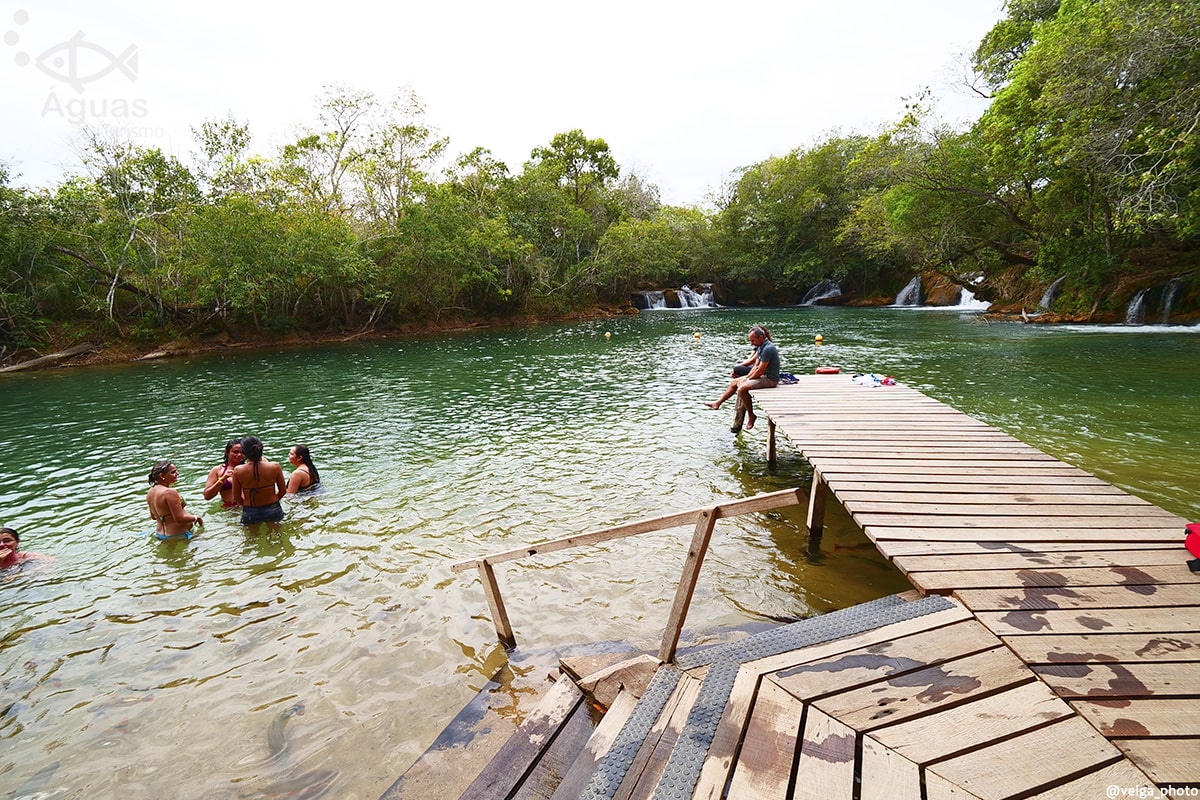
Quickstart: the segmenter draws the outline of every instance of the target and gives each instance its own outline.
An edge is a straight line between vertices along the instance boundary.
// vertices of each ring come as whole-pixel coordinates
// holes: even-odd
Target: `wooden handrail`
[[[562,538],[451,564],[451,571],[461,572],[474,568],[478,570],[500,641],[508,647],[514,647],[516,642],[503,602],[493,567],[498,563],[626,538],[632,536],[691,524],[695,528],[661,647],[659,657],[664,663],[672,661],[715,523],[719,519],[791,506],[804,502],[801,488],[772,492],[704,508],[699,508],[619,525],[580,535]]]

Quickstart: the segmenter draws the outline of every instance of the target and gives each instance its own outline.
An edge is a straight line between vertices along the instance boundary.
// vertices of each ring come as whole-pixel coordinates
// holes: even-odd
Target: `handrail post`
[[[773,418],[768,417],[768,429],[769,433],[768,446],[768,453],[767,462],[770,467],[774,467],[777,461],[776,444],[776,423]]]
[[[683,567],[681,579],[672,608],[658,657],[663,663],[673,663],[676,649],[697,582],[700,569],[704,560],[715,524],[720,514],[719,508],[704,509],[698,517],[690,547]]]
[[[516,641],[500,592],[493,567],[486,558],[478,560],[478,567],[486,598],[488,603],[499,640],[507,648],[512,648],[516,646]]]
[[[829,493],[828,486],[819,470],[814,468],[813,479],[808,508],[806,525],[808,534],[807,551],[810,556],[814,556],[819,553],[822,536],[826,502]]]

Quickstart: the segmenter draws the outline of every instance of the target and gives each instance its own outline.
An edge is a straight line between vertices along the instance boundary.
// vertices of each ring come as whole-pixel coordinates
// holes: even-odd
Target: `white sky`
[[[751,0],[721,3],[612,0],[601,3],[435,0],[379,4],[350,0],[321,4],[216,0],[203,3],[0,0],[0,159],[10,164],[20,185],[51,185],[80,168],[73,147],[81,114],[91,125],[114,125],[139,144],[159,147],[186,160],[195,147],[190,128],[230,113],[251,126],[254,152],[271,156],[303,126],[316,122],[315,102],[326,84],[342,84],[387,95],[398,87],[411,86],[426,106],[426,123],[448,138],[451,157],[483,145],[517,173],[533,148],[548,143],[555,133],[580,127],[588,137],[605,139],[619,164],[658,185],[668,204],[700,204],[734,169],[816,143],[830,133],[873,133],[902,117],[905,99],[928,87],[938,98],[941,118],[956,125],[976,118],[987,105],[961,89],[967,57],[1002,14],[1002,0]],[[75,86],[38,68],[75,54]],[[59,75],[70,75],[70,65],[59,61]]]

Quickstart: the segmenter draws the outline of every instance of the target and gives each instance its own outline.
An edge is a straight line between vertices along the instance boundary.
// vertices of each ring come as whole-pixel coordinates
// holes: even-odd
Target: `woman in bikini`
[[[212,469],[209,473],[203,493],[205,499],[210,500],[219,493],[225,508],[237,507],[239,503],[234,495],[232,487],[232,473],[234,468],[244,461],[240,438],[228,441],[225,447],[223,462]]]
[[[245,526],[263,522],[276,522],[283,519],[284,513],[279,501],[285,494],[286,486],[281,465],[263,458],[263,444],[257,437],[249,436],[241,440],[244,462],[233,469],[231,478],[233,497],[243,505],[241,521]]]
[[[146,495],[151,517],[156,523],[155,535],[161,539],[189,536],[194,525],[204,525],[201,516],[186,513],[184,509],[185,504],[177,490],[171,487],[178,479],[178,471],[171,461],[163,460],[155,463],[149,474],[149,481],[151,487]]]
[[[306,445],[296,444],[289,452],[288,459],[295,469],[288,479],[286,493],[293,494],[316,487],[320,481],[319,474],[311,458],[310,452]]]

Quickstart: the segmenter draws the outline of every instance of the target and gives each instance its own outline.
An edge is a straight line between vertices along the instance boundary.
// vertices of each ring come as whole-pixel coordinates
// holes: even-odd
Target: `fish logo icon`
[[[99,80],[116,71],[123,73],[131,82],[137,80],[138,56],[136,45],[131,45],[118,55],[95,43],[86,40],[84,31],[79,31],[70,39],[52,47],[37,57],[36,66],[46,74],[73,87],[80,95],[85,91],[85,84]]]

